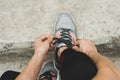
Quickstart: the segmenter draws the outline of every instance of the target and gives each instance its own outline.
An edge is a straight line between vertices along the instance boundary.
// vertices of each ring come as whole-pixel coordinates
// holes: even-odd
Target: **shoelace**
[[[70,29],[66,29],[62,28],[61,34],[62,32],[61,37],[61,38],[65,38],[66,40],[66,38],[70,40],[71,41],[72,41],[71,38],[70,32],[69,34]]]
[[[66,44],[69,48],[72,48],[73,46],[72,42],[71,44],[72,41],[70,33],[69,34],[70,29],[66,29],[62,28],[61,35],[60,34],[61,38],[58,38],[54,37],[55,43],[59,43],[62,42]]]

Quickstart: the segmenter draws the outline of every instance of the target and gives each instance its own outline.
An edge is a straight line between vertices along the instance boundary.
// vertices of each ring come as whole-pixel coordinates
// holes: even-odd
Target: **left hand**
[[[74,50],[83,52],[84,53],[90,57],[96,55],[98,55],[97,48],[96,48],[94,43],[92,41],[85,39],[81,39],[77,41],[76,42],[74,45],[77,45],[73,47]]]
[[[53,40],[53,36],[48,34],[43,34],[45,35],[42,35],[35,39],[34,45],[35,53],[36,54],[41,54],[46,55],[46,54],[48,51]]]

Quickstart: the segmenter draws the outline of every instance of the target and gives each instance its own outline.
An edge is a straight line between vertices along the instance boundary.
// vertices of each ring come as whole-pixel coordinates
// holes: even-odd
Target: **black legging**
[[[62,80],[90,80],[95,76],[97,72],[97,68],[94,62],[85,54],[84,53],[75,51],[71,49],[67,49],[65,50],[64,50],[60,58],[60,60],[61,68],[60,66],[61,76]]]
[[[86,55],[84,53],[75,51],[71,49],[67,49],[65,50],[64,50],[60,58],[60,62],[61,66],[60,68],[61,76],[62,80],[90,80],[96,75],[97,71],[97,69],[95,63]],[[1,76],[0,80],[15,80],[15,78],[21,73],[12,71],[8,71],[6,72]]]

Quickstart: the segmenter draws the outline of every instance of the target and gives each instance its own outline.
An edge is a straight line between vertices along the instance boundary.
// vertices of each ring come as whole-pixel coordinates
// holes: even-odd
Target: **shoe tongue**
[[[63,42],[59,42],[58,44],[58,48],[65,46],[70,48],[74,47],[73,46],[70,40],[66,40]]]
[[[66,47],[72,48],[73,46],[73,44],[72,44],[70,39],[66,37],[64,38],[54,38],[55,41],[56,39],[57,45],[56,44],[57,48],[63,47],[64,46],[68,46]]]
[[[68,46],[64,43],[62,42],[58,44],[58,48],[65,46]]]

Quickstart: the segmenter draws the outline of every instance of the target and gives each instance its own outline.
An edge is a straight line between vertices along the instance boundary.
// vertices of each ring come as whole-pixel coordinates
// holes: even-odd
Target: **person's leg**
[[[95,64],[88,56],[81,52],[78,52],[72,49],[68,49],[67,47],[63,47],[58,50],[58,55],[60,59],[60,63],[58,64],[60,64],[60,68],[58,69],[60,69],[61,77],[62,80],[90,80],[96,75],[97,71],[96,65]]]
[[[75,24],[74,23],[71,16],[70,15],[66,13],[63,13],[59,15],[58,18],[55,28],[55,39],[57,42],[55,43],[57,43],[55,47],[56,47],[55,50],[55,63],[56,67],[60,70],[62,80],[91,80],[95,75],[97,71],[96,65],[94,63],[88,56],[81,52],[74,51],[72,48],[76,42],[77,33]]]
[[[15,80],[15,78],[21,73],[19,72],[11,71],[7,71],[5,72],[4,72],[0,78],[0,80]]]

